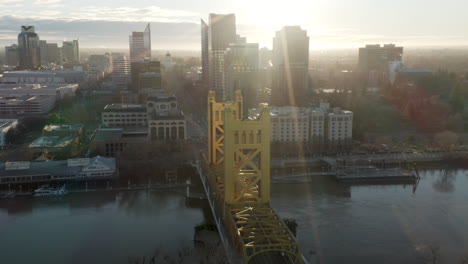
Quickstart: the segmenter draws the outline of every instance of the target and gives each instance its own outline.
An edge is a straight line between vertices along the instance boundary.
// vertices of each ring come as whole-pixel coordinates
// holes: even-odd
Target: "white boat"
[[[65,185],[64,185],[60,188],[52,188],[47,185],[42,185],[41,187],[35,190],[33,196],[36,197],[58,196],[61,196],[67,194],[68,192],[65,187]]]

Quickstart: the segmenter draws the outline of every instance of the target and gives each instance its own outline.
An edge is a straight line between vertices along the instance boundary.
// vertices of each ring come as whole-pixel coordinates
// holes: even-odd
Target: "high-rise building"
[[[48,56],[47,41],[45,40],[39,40],[39,44],[40,56],[41,65],[47,65],[48,63]]]
[[[118,86],[126,88],[129,83],[130,83],[131,79],[131,66],[128,57],[124,56],[120,56],[113,60],[113,65],[112,82]]]
[[[224,99],[229,101],[234,100],[234,90],[241,90],[244,97],[244,113],[248,113],[248,108],[256,107],[256,99],[259,88],[259,81],[258,77],[259,71],[259,51],[257,43],[247,43],[243,44],[230,44],[226,51],[224,58],[224,90],[225,92]]]
[[[19,62],[18,53],[18,45],[14,44],[10,45],[12,46],[6,46],[5,49],[6,65],[10,66],[14,66],[14,67],[18,66]]]
[[[210,89],[215,90],[218,101],[224,99],[224,56],[229,44],[236,43],[237,37],[236,33],[235,16],[234,14],[210,14],[209,17],[208,40],[208,46],[209,68]]]
[[[272,104],[278,106],[284,106],[289,105],[294,106],[302,104],[305,93],[308,87],[309,43],[309,38],[306,31],[301,29],[300,26],[284,26],[281,30],[276,32],[276,36],[273,40],[273,63],[274,71],[273,75],[272,100]]]
[[[157,90],[162,88],[161,79],[161,66],[159,61],[147,61],[145,62],[141,61],[139,62],[135,62],[131,64],[131,70],[132,84],[133,90],[137,91],[141,91],[143,89],[152,89]]]
[[[259,67],[262,69],[270,69],[272,65],[272,50],[271,50],[266,47],[264,47],[259,50]]]
[[[60,64],[61,62],[61,60],[60,51],[57,43],[47,43],[47,60],[49,63]]]
[[[372,70],[384,72],[387,68],[390,62],[401,62],[403,54],[403,47],[398,47],[393,44],[386,44],[382,46],[378,44],[374,45],[367,45],[363,48],[359,48],[359,58],[358,65],[359,63],[359,68],[362,72],[366,73]]]
[[[144,31],[145,32],[132,32],[132,36],[129,36],[130,54],[130,59],[131,63],[144,60],[151,60],[151,35],[150,24],[148,23]]]
[[[209,56],[208,39],[209,41],[208,34],[209,28],[207,24],[206,24],[204,20],[201,20],[201,50],[202,70],[202,82],[205,87],[208,87],[209,83]]]
[[[35,33],[35,26],[21,26],[21,32],[18,36],[18,46],[19,68],[22,69],[37,69],[40,65],[39,35]]]
[[[75,40],[71,41],[65,41],[63,42],[62,51],[62,57],[64,62],[80,62],[80,58],[79,45],[78,40]]]

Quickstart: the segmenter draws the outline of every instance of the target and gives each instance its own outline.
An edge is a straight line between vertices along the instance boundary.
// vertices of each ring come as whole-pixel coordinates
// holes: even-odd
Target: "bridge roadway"
[[[225,225],[227,222],[222,213],[223,209],[219,204],[219,195],[217,198],[217,190],[214,189],[210,183],[208,174],[203,167],[204,167],[201,161],[197,160],[195,166],[199,174],[211,210],[213,215],[214,221],[218,229],[218,232],[224,248],[228,262],[234,264],[243,263],[243,257],[236,248],[233,242],[232,237],[229,233],[229,231]],[[264,254],[257,255],[247,263],[258,264],[270,263],[274,264],[297,263],[302,263],[309,264],[303,255],[301,255],[301,259],[295,261],[294,258],[287,254],[277,251],[269,251]],[[266,219],[257,219],[259,225],[262,225],[262,220]],[[268,219],[267,218],[264,224],[268,225]],[[242,231],[238,231],[238,235],[241,236]],[[272,207],[267,209],[273,211]],[[267,242],[274,244],[271,240]],[[237,226],[235,227],[239,229],[243,229]],[[266,247],[270,247],[272,245],[266,245]],[[267,237],[268,233],[263,235]],[[253,243],[256,241],[250,241]],[[236,210],[235,208],[231,210]]]

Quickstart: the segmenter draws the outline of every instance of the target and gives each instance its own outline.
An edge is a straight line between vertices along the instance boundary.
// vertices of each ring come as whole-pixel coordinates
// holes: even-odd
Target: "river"
[[[272,185],[272,205],[282,217],[295,219],[298,224],[298,238],[304,254],[307,258],[320,263],[422,263],[431,257],[430,248],[437,253],[441,263],[461,263],[461,259],[468,251],[468,170],[439,170],[433,169],[421,171],[421,180],[415,192],[411,185],[376,185],[350,186],[336,183],[327,176],[314,177],[310,183],[276,184]],[[204,222],[205,214],[202,208],[186,205],[183,189],[169,190],[139,191],[114,193],[74,194],[59,198],[27,198],[0,200],[0,263],[101,263],[129,263],[130,258],[151,255],[157,249],[175,253],[179,248],[193,246],[194,226]]]

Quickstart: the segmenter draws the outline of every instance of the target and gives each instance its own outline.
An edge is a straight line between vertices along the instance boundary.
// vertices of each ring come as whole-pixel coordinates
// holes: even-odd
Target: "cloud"
[[[38,4],[48,4],[61,2],[61,0],[37,0],[33,3]]]

